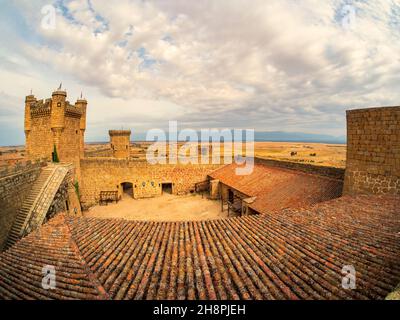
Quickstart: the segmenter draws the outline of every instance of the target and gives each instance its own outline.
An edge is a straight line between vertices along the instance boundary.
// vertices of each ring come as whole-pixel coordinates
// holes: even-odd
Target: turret
[[[62,90],[61,85],[57,90],[52,93],[51,118],[50,122],[51,130],[53,134],[53,146],[58,154],[58,156],[61,160],[60,151],[60,145],[62,133],[65,127],[65,121],[66,99],[67,95],[66,91]]]
[[[88,100],[84,99],[80,98],[82,99],[78,99],[75,105],[77,107],[82,111],[82,116],[80,120],[80,129],[82,130],[86,130],[86,117],[87,101]]]
[[[110,146],[112,150],[113,157],[118,158],[129,159],[130,153],[130,139],[131,131],[129,130],[111,130],[109,131],[110,139]]]
[[[31,129],[31,104],[36,103],[36,99],[33,94],[26,96],[25,103],[25,113],[24,130],[26,131],[30,131]]]
[[[27,96],[26,95],[25,104],[25,113],[24,124],[25,138],[25,142],[26,152],[28,156],[30,156],[30,152],[31,140],[30,142],[31,136],[31,127],[32,123],[31,118],[31,105],[35,103],[36,103],[37,99],[31,94]]]
[[[78,108],[82,111],[82,115],[80,119],[80,157],[83,158],[84,156],[84,136],[86,128],[86,114],[87,104],[87,100],[82,98],[82,93],[80,99],[78,99],[75,105]]]
[[[65,126],[65,115],[66,101],[67,93],[59,88],[59,89],[55,91],[52,93],[51,124],[51,128],[60,129],[64,128]]]

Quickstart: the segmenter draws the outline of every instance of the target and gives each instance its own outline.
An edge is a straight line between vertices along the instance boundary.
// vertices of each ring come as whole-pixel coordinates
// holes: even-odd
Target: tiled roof
[[[95,282],[90,279],[90,272],[80,254],[75,242],[72,238],[67,224],[63,215],[58,215],[37,231],[32,233],[18,242],[12,247],[0,255],[0,297],[4,299],[91,299],[101,296],[100,292],[94,284]],[[56,276],[57,290],[46,290],[42,288],[42,268],[48,265],[56,267]]]
[[[360,196],[355,198],[345,197],[322,203],[308,209],[289,209],[282,212],[212,221],[194,222],[137,222],[109,219],[56,217],[38,231],[21,240],[8,251],[0,255],[0,298],[50,298],[175,299],[382,299],[400,283],[400,234],[399,197]],[[44,264],[56,265],[57,275],[57,287],[53,290],[41,289],[41,271]],[[356,272],[356,290],[342,289],[342,268],[346,265],[354,265]]]
[[[251,174],[241,176],[236,174],[237,164],[232,164],[222,167],[208,175],[213,179],[217,179],[224,184],[250,197],[256,197],[255,201],[250,207],[259,212],[271,212],[287,208],[299,208],[304,207],[335,198],[339,197],[342,192],[343,182],[339,180],[334,179],[313,174],[309,174],[297,171],[255,163],[254,168]]]

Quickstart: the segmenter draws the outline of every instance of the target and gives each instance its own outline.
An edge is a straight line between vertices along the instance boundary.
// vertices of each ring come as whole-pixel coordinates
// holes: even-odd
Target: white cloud
[[[27,26],[37,36],[37,41],[23,41],[19,56],[32,62],[33,68],[48,68],[54,74],[69,78],[80,86],[87,87],[97,96],[92,99],[98,105],[103,105],[102,100],[124,110],[119,115],[137,120],[134,124],[140,123],[140,119],[150,127],[148,120],[177,119],[194,126],[253,127],[259,130],[298,130],[344,135],[344,110],[348,108],[397,103],[400,97],[399,54],[400,50],[399,31],[394,27],[400,20],[395,1],[352,1],[357,13],[355,23],[350,30],[343,29],[340,19],[340,8],[349,1],[288,0],[284,1],[242,0],[216,1],[136,1],[122,0],[117,3],[99,0],[83,1],[56,1],[63,13],[58,15],[56,30],[44,30],[40,28],[40,9],[29,1],[16,1],[20,13],[25,17]],[[98,117],[89,121],[107,127],[106,123]],[[109,114],[108,123],[116,123],[119,117]],[[149,117],[150,110],[157,112],[156,116]],[[136,102],[145,103],[148,108],[137,105]]]

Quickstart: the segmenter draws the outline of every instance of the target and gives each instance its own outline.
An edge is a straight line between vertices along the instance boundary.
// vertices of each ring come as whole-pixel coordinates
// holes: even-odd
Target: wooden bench
[[[119,199],[118,195],[118,191],[101,191],[100,194],[100,205],[108,205],[109,202],[113,202],[115,201],[117,203]]]

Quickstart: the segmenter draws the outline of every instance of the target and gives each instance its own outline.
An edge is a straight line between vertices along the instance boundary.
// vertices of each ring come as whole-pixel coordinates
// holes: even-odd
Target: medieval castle
[[[400,197],[400,106],[347,111],[347,167],[343,169],[256,158],[253,172],[247,176],[235,176],[236,164],[150,164],[143,158],[132,156],[130,130],[109,130],[110,147],[90,153],[85,151],[86,114],[89,103],[81,97],[72,105],[67,99],[67,93],[59,87],[48,100],[39,100],[29,94],[25,100],[25,128],[27,164],[0,172],[0,198],[1,218],[0,247],[5,251],[0,256],[0,297],[6,298],[105,299],[145,298],[174,299],[292,299],[301,298],[375,299],[385,298],[400,281]],[[110,219],[101,220],[83,218],[81,212],[102,202],[117,201],[128,186],[133,199],[157,197],[168,188],[175,195],[203,192],[210,198],[221,202],[221,207],[236,212],[236,217],[216,221],[190,222],[126,222]],[[41,289],[39,282],[42,261],[58,266],[63,276],[60,287],[52,291]],[[343,265],[354,264],[360,277],[357,290],[342,291],[337,277]],[[65,251],[81,264],[68,265],[68,261],[57,263]],[[21,277],[15,274],[25,269],[24,260],[34,267]],[[70,279],[70,274],[76,274],[77,279]]]

